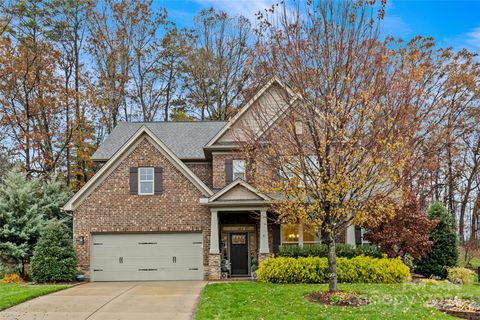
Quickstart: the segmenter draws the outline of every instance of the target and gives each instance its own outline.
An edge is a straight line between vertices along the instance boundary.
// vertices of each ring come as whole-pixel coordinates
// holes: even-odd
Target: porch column
[[[260,219],[260,242],[259,253],[262,254],[269,254],[270,252],[269,250],[268,237],[267,214],[267,210],[261,210]]]
[[[303,226],[304,225],[300,224],[298,226],[298,243],[300,247],[303,247],[304,243],[303,234]]]
[[[220,253],[219,248],[219,239],[218,218],[218,210],[216,209],[211,209],[211,218],[210,245],[210,254],[218,254]]]
[[[356,246],[355,228],[356,227],[352,224],[348,226],[346,232],[346,238],[345,243],[348,244],[355,246]]]

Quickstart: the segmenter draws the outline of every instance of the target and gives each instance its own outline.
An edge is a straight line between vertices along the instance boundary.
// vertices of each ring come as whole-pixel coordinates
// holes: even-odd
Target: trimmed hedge
[[[306,244],[302,247],[295,245],[283,245],[279,246],[279,251],[277,254],[277,256],[298,258],[296,257],[321,257],[326,258],[328,254],[328,246],[325,244],[314,244],[310,245]],[[376,246],[372,245],[364,245],[354,246],[347,244],[336,244],[336,253],[337,257],[352,258],[362,255],[377,258],[381,258],[383,257],[382,253],[378,250]]]
[[[358,256],[351,259],[343,258],[337,258],[337,269],[338,281],[341,283],[400,283],[411,280],[409,267],[404,264],[400,258],[391,259],[387,258],[375,258],[363,256]],[[257,271],[257,277],[260,282],[283,283],[328,283],[328,267],[327,258],[311,257],[303,257],[297,258],[283,257],[265,259],[260,265]]]

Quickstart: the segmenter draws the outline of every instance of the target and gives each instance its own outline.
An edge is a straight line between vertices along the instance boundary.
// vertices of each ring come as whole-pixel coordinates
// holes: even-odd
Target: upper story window
[[[245,165],[245,161],[243,160],[234,160],[232,161],[233,175],[233,180],[234,180],[238,178],[245,180],[246,180],[246,174]]]
[[[298,120],[296,121],[295,122],[295,134],[299,135],[303,134],[303,122]]]
[[[141,195],[153,195],[154,193],[154,168],[152,167],[142,167],[138,168],[138,194]]]
[[[299,185],[301,185],[305,182],[306,183],[312,183],[316,178],[318,174],[320,166],[316,156],[314,155],[309,155],[302,157],[285,157],[285,161],[282,167],[279,171],[279,175],[286,180],[290,180],[294,178],[299,178]]]

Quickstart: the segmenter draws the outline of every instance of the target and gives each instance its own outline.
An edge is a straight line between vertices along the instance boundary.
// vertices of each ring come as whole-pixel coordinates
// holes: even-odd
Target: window
[[[234,160],[232,161],[233,173],[233,180],[237,179],[238,178],[245,180],[245,161],[243,160]]]
[[[309,156],[286,157],[282,168],[279,173],[281,177],[285,180],[289,181],[294,178],[299,178],[299,186],[303,186],[304,182],[308,183],[312,183],[319,178],[319,163],[315,155],[307,155]],[[304,172],[306,175],[304,179]],[[302,165],[302,160],[303,162],[304,165]]]
[[[292,224],[282,224],[281,227],[281,237],[282,243],[298,243],[299,237],[299,230],[298,225]]]
[[[299,135],[303,134],[303,125],[302,121],[295,121],[295,134]]]
[[[369,244],[371,243],[367,240],[365,240],[365,236],[368,231],[368,230],[362,227],[360,233],[361,231],[361,242],[362,246],[364,244]]]
[[[317,234],[308,230],[301,225],[297,224],[281,224],[281,240],[282,244],[301,244],[299,245],[307,244],[320,243],[320,238]]]
[[[140,167],[138,172],[139,176],[138,182],[139,182],[138,194],[141,195],[153,195],[154,193],[154,168],[152,167]]]

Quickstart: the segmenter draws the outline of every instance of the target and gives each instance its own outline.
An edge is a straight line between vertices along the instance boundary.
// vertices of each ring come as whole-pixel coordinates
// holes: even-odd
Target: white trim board
[[[253,193],[255,194],[266,201],[270,201],[273,200],[269,197],[258,191],[252,186],[241,179],[237,179],[216,193],[211,197],[209,199],[208,203],[212,203],[213,202],[220,197],[225,194],[232,189],[237,186],[241,186]],[[240,199],[239,202],[241,201]]]

